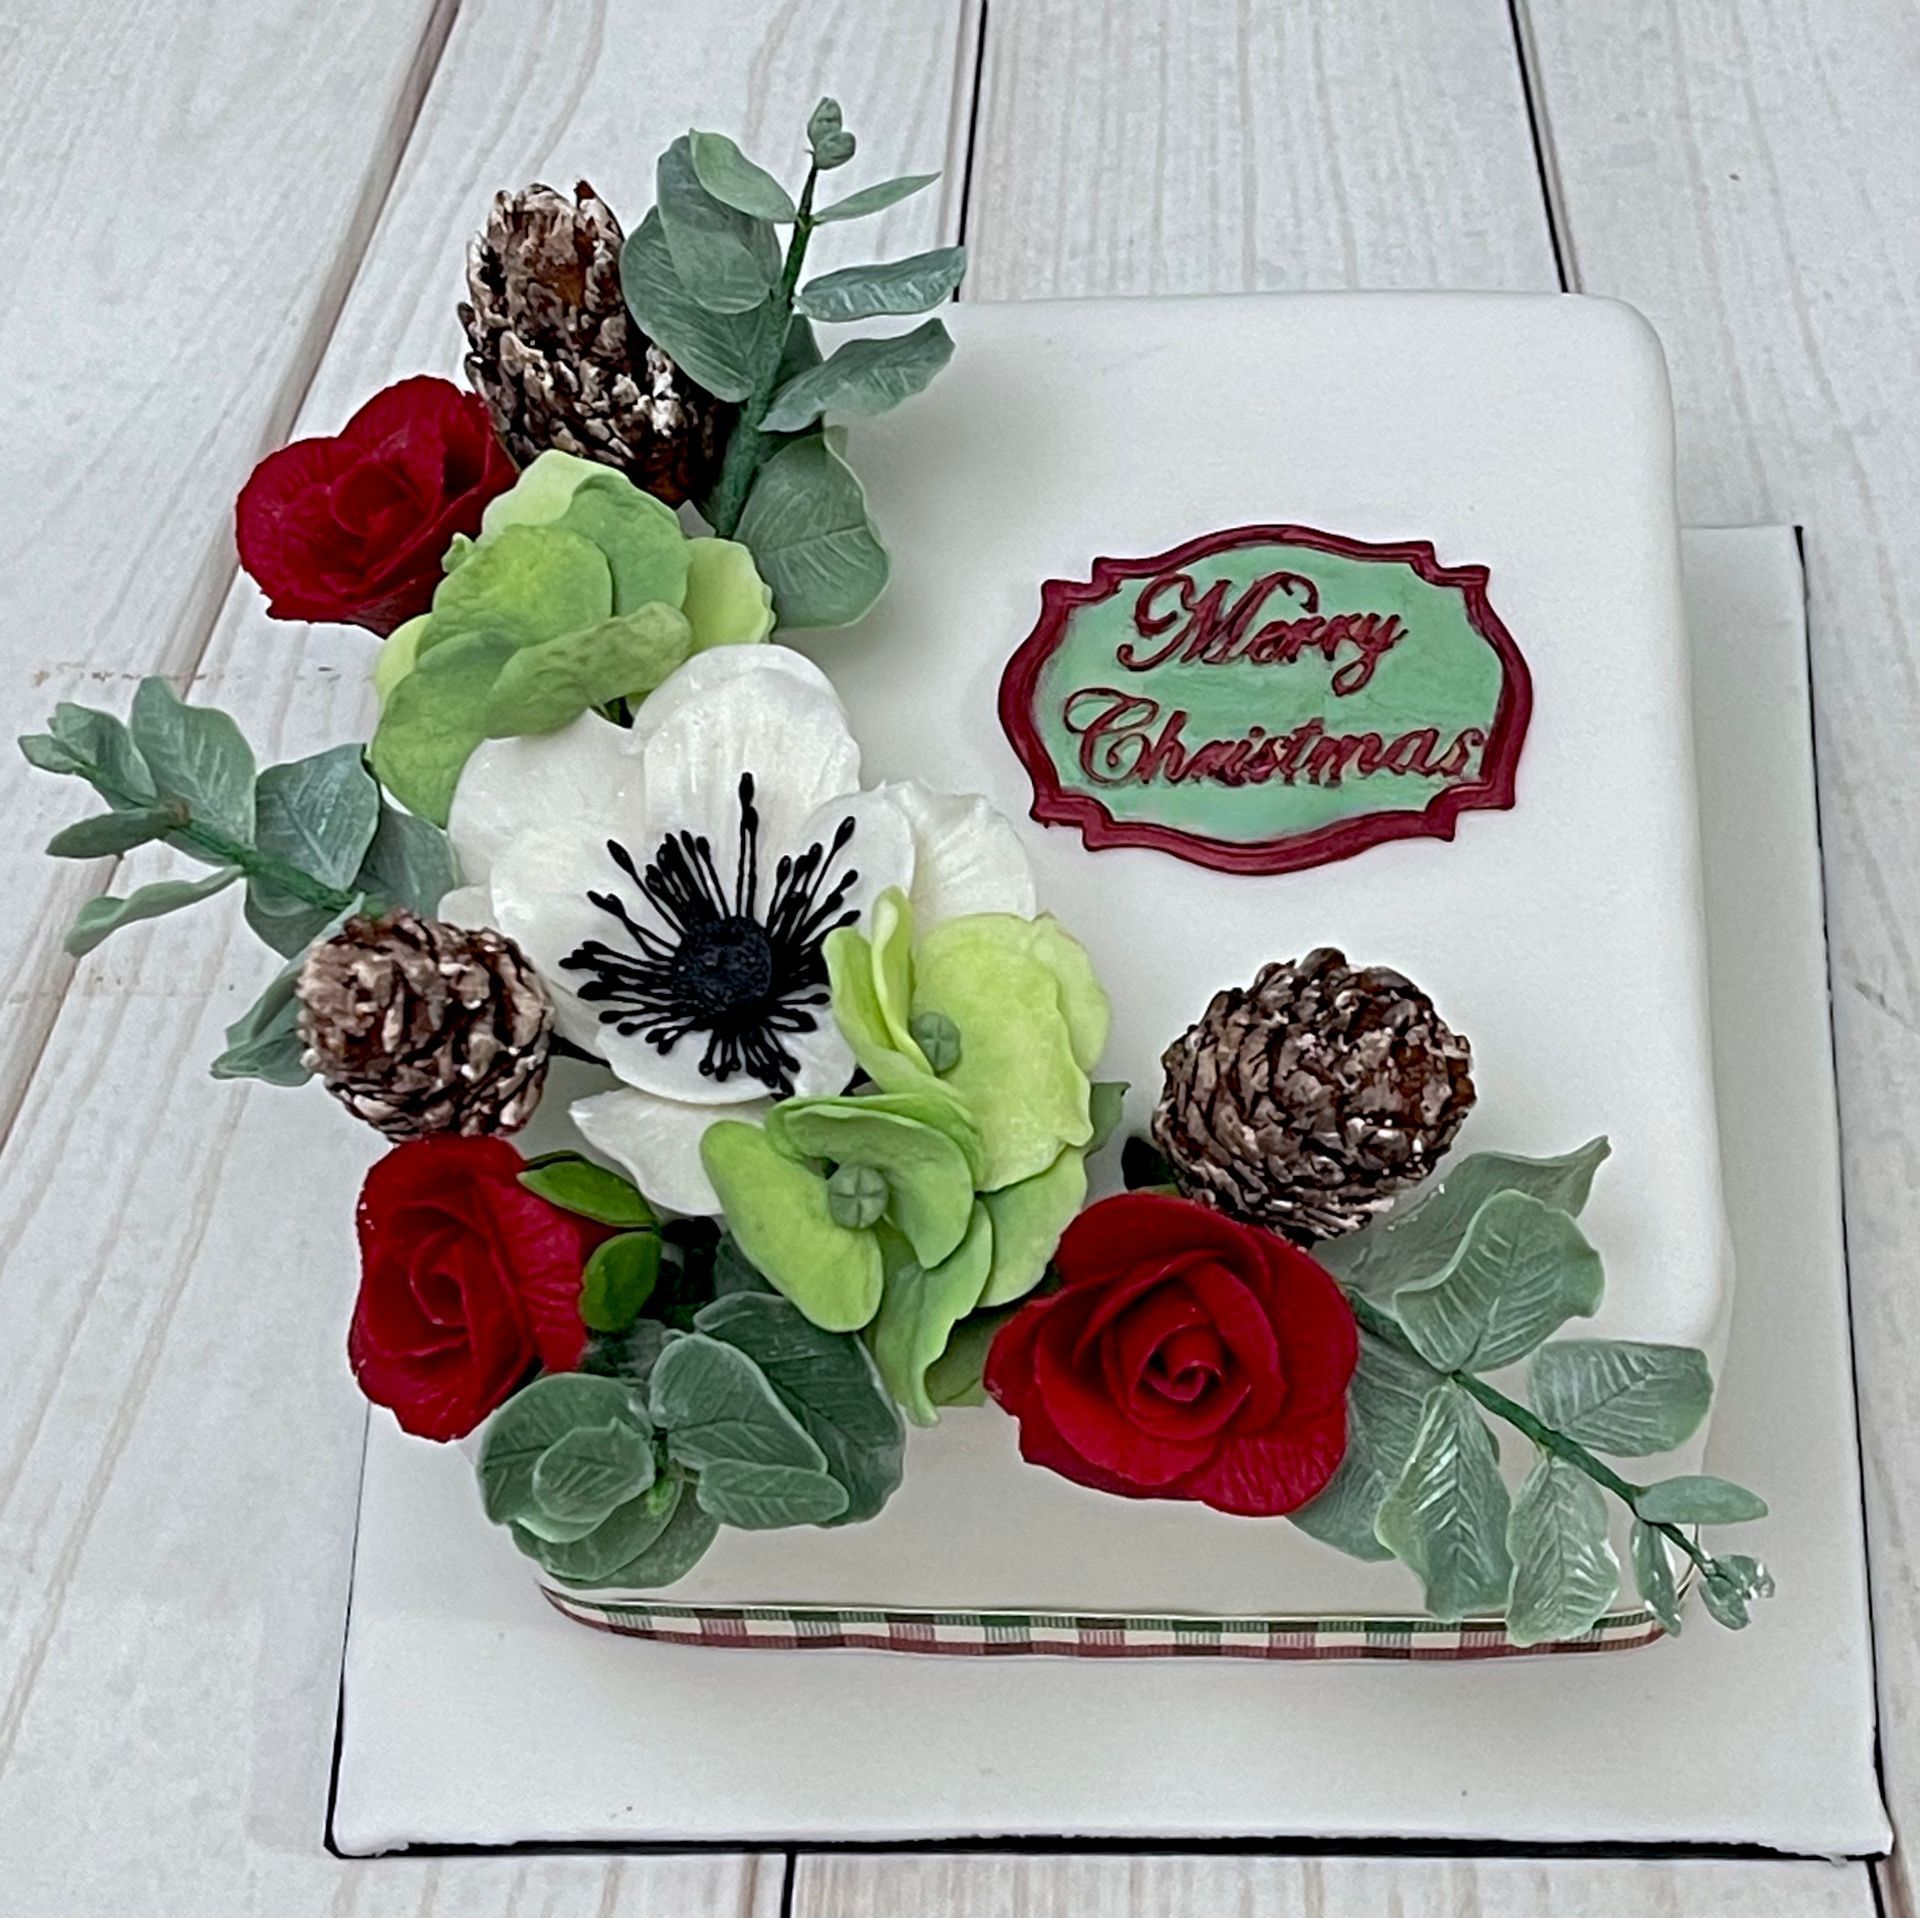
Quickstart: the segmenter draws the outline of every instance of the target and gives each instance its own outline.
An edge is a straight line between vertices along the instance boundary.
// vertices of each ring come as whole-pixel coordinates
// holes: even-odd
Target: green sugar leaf
[[[350,743],[263,770],[255,784],[256,848],[333,889],[351,885],[372,843],[380,812],[379,791],[362,760],[362,748]],[[264,911],[285,913],[300,902],[257,879],[250,888]]]
[[[1608,1508],[1599,1488],[1582,1470],[1556,1457],[1543,1455],[1525,1480],[1513,1504],[1507,1532],[1508,1549],[1514,1564],[1513,1585],[1507,1608],[1508,1634],[1516,1645],[1529,1645],[1577,1638],[1590,1630],[1612,1601],[1619,1587],[1619,1564],[1608,1538]]]
[[[562,1153],[531,1162],[519,1175],[520,1184],[551,1204],[606,1225],[622,1228],[652,1228],[658,1224],[656,1214],[629,1179],[578,1154]]]
[[[615,1568],[605,1582],[623,1588],[646,1589],[671,1585],[688,1574],[717,1537],[718,1522],[700,1507],[695,1496],[678,1481],[671,1481],[671,1497],[667,1505],[668,1521],[638,1555]]]
[[[722,1120],[709,1125],[701,1140],[702,1162],[721,1201],[730,1232],[751,1264],[814,1323],[830,1331],[851,1332],[867,1324],[879,1305],[882,1287],[881,1255],[872,1232],[845,1227],[833,1219],[826,1181],[809,1165],[796,1162],[778,1149],[761,1126]]]
[[[827,1473],[792,1466],[717,1460],[701,1471],[695,1489],[700,1506],[721,1523],[748,1530],[781,1529],[801,1525],[829,1525],[845,1517],[849,1501],[846,1489]]]
[[[981,1308],[1000,1306],[1024,1297],[1040,1282],[1066,1228],[1085,1203],[1088,1184],[1083,1150],[1068,1146],[1041,1174],[981,1195],[992,1227],[992,1264],[978,1302]]]
[[[844,322],[885,315],[908,315],[927,311],[952,295],[965,275],[965,248],[953,245],[888,263],[842,269],[814,279],[799,290],[795,303],[799,312],[821,322]]]
[[[533,1475],[542,1455],[573,1432],[617,1422],[644,1439],[652,1437],[652,1423],[640,1398],[621,1381],[585,1373],[554,1373],[537,1378],[507,1400],[489,1419],[482,1434],[477,1467],[485,1514],[493,1523],[506,1523],[538,1508]]]
[[[648,1436],[630,1417],[610,1417],[597,1424],[576,1424],[543,1450],[533,1463],[529,1480],[532,1505],[550,1519],[591,1529],[605,1520],[619,1506],[647,1491],[655,1477],[654,1453]]]
[[[1630,1531],[1630,1556],[1641,1601],[1670,1636],[1680,1636],[1683,1626],[1682,1605],[1665,1536],[1653,1527],[1636,1519]]]
[[[1681,1475],[1659,1481],[1640,1492],[1634,1500],[1635,1515],[1649,1523],[1690,1524],[1719,1524],[1748,1522],[1767,1516],[1768,1504],[1753,1492],[1730,1481],[1707,1475]]]
[[[54,834],[45,850],[54,857],[85,859],[116,855],[156,840],[183,822],[180,810],[166,807],[148,807],[116,811],[79,821]]]
[[[385,909],[404,906],[431,917],[445,896],[459,881],[447,835],[431,822],[390,806],[383,805],[373,839],[353,886]]]
[[[1576,1217],[1586,1202],[1595,1173],[1611,1150],[1605,1138],[1596,1138],[1571,1153],[1539,1160],[1492,1152],[1470,1155],[1456,1165],[1410,1208],[1397,1211],[1349,1237],[1321,1243],[1315,1254],[1342,1281],[1376,1292],[1435,1275],[1453,1256],[1479,1208],[1496,1193],[1516,1190]]]
[[[1333,1478],[1311,1502],[1288,1516],[1303,1531],[1320,1542],[1362,1560],[1377,1561],[1393,1556],[1376,1534],[1376,1520],[1383,1501],[1403,1475],[1417,1439],[1427,1397],[1440,1382],[1440,1376],[1416,1356],[1362,1328],[1359,1332],[1359,1360],[1348,1390],[1348,1447]]]
[[[145,885],[127,896],[102,895],[86,902],[63,941],[66,952],[78,957],[92,951],[114,932],[130,924],[162,916],[205,899],[224,889],[241,876],[238,868],[220,868],[196,881],[165,880]]]
[[[46,734],[23,736],[19,742],[24,756],[39,769],[86,779],[115,809],[150,805],[158,797],[152,776],[125,725],[112,714],[64,701],[56,706]]]
[[[648,1491],[619,1505],[602,1522],[577,1539],[545,1540],[525,1518],[507,1521],[509,1532],[517,1545],[563,1583],[586,1587],[629,1582],[628,1567],[662,1539],[681,1502],[677,1483],[657,1481]]]
[[[1772,1596],[1775,1589],[1774,1581],[1759,1561],[1747,1555],[1734,1554],[1717,1558],[1700,1583],[1702,1599],[1709,1613],[1718,1623],[1730,1629],[1743,1629],[1750,1621],[1751,1601]]]
[[[1646,1456],[1674,1450],[1699,1427],[1711,1403],[1712,1382],[1705,1355],[1693,1348],[1626,1341],[1564,1340],[1543,1345],[1533,1356],[1528,1374],[1533,1407],[1545,1422],[1596,1451],[1618,1457]]]
[[[596,624],[613,612],[613,579],[608,558],[588,535],[557,524],[510,524],[475,547],[466,562],[437,588],[430,623],[417,644],[414,677],[433,655],[465,634],[483,633],[510,641],[516,646],[535,646],[558,635]]]
[[[710,312],[730,316],[751,312],[766,303],[780,276],[780,252],[769,224],[744,214],[715,196],[701,183],[693,156],[691,136],[682,136],[663,150],[656,167],[656,208],[678,277],[696,301]]]
[[[255,768],[252,752],[235,721],[213,708],[185,704],[165,679],[150,676],[139,684],[131,706],[130,739],[149,773],[160,798],[184,801],[196,822],[243,844],[253,838]]]
[[[463,766],[483,739],[494,685],[508,659],[520,648],[511,638],[493,633],[467,633],[427,651],[386,700],[367,754],[378,780],[412,812],[443,828]]]
[[[817,212],[814,217],[817,223],[824,224],[861,218],[882,211],[929,186],[940,177],[938,173],[902,176],[861,189]]]
[[[1414,1448],[1403,1473],[1379,1509],[1375,1525],[1378,1538],[1422,1580],[1428,1610],[1441,1622],[1455,1622],[1473,1613],[1497,1613],[1505,1609],[1513,1569],[1506,1542],[1510,1500],[1499,1471],[1495,1446],[1470,1397],[1456,1382],[1444,1381],[1427,1396]]]
[[[1496,1192],[1481,1206],[1451,1259],[1434,1277],[1401,1286],[1393,1295],[1393,1309],[1421,1355],[1440,1370],[1491,1371],[1527,1355],[1572,1315],[1592,1316],[1605,1290],[1601,1262],[1570,1215],[1516,1190]]]
[[[885,1289],[869,1335],[875,1362],[890,1392],[912,1422],[924,1426],[935,1424],[939,1413],[926,1387],[927,1374],[945,1350],[954,1328],[976,1308],[992,1265],[992,1224],[985,1207],[976,1203],[965,1238],[955,1252],[937,1267],[924,1270],[898,1235],[883,1231],[881,1242],[885,1263]]]
[[[257,879],[249,879],[243,913],[249,928],[272,950],[285,959],[303,955],[335,915],[329,907],[310,905]]]
[[[981,1405],[987,1401],[982,1377],[990,1348],[999,1331],[1016,1315],[1018,1305],[997,1310],[974,1312],[952,1330],[945,1352],[926,1370],[925,1385],[929,1401],[937,1408],[961,1405]]]
[[[272,983],[250,1011],[226,1030],[227,1048],[212,1061],[211,1076],[221,1080],[252,1078],[283,1087],[302,1085],[311,1075],[302,1062],[304,1047],[298,1031],[299,1006],[292,989],[292,978],[297,968],[290,968]]]
[[[855,148],[853,137],[844,130],[840,105],[832,97],[823,97],[812,111],[807,123],[807,139],[816,166],[823,171],[836,168],[852,158]]]
[[[676,608],[657,602],[519,651],[506,659],[492,688],[485,720],[488,737],[499,738],[548,733],[566,725],[591,708],[651,692],[690,654],[690,624]]]
[[[823,1454],[828,1472],[847,1492],[847,1507],[830,1524],[861,1522],[877,1514],[902,1480],[905,1429],[861,1338],[823,1331],[788,1301],[765,1291],[735,1291],[702,1307],[694,1318],[697,1330],[744,1351]]]
[[[705,192],[725,205],[753,218],[784,223],[796,219],[798,212],[790,196],[773,176],[746,157],[734,141],[722,134],[696,131],[689,136],[692,167]]]
[[[855,474],[819,435],[808,435],[779,448],[756,475],[737,529],[772,592],[780,625],[801,628],[835,627],[853,623],[871,607],[887,583],[890,564],[868,514],[864,493]]]
[[[1125,1081],[1093,1081],[1090,1086],[1089,1109],[1094,1131],[1086,1149],[1090,1155],[1104,1147],[1117,1131],[1124,1115],[1124,1101],[1130,1085]]]
[[[655,1362],[648,1390],[653,1420],[667,1432],[670,1455],[683,1465],[702,1472],[718,1461],[787,1466],[823,1473],[826,1455],[785,1406],[755,1362],[740,1348],[698,1332],[674,1340]]]
[[[698,301],[680,275],[656,208],[624,242],[621,259],[622,292],[640,328],[700,385],[723,400],[739,402],[750,394],[760,362],[786,322],[776,302],[770,300],[744,313],[715,312]]]
[[[632,1325],[654,1291],[660,1272],[662,1245],[657,1233],[638,1229],[604,1240],[588,1257],[581,1279],[580,1316],[590,1330],[606,1333],[623,1331]]]
[[[882,413],[921,391],[951,358],[954,344],[943,323],[935,318],[906,334],[849,341],[821,364],[795,376],[775,395],[762,424],[768,432],[799,432],[812,425],[825,414],[870,416]]]

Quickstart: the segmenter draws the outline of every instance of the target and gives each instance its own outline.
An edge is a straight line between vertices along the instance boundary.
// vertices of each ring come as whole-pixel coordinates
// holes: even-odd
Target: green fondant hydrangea
[[[826,942],[834,1014],[868,1082],[847,1096],[786,1100],[760,1125],[722,1120],[704,1134],[702,1157],[742,1252],[812,1321],[836,1331],[865,1330],[883,1379],[912,1419],[934,1422],[926,1375],[967,1315],[1021,1298],[1041,1280],[1061,1233],[1086,1199],[1085,1154],[1096,1140],[1091,1073],[1107,1038],[1108,1005],[1084,951],[1052,918],[974,913],[937,924],[916,945],[906,897],[893,890],[876,902],[867,934],[844,928]]]
[[[478,539],[456,538],[430,611],[399,627],[385,644],[374,673],[383,708],[369,754],[382,783],[415,812],[443,824],[460,771],[482,739],[554,731],[588,709],[641,698],[693,653],[713,646],[764,641],[773,627],[771,596],[746,547],[725,539],[687,538],[674,511],[612,469],[556,450],[543,453],[486,509]]]

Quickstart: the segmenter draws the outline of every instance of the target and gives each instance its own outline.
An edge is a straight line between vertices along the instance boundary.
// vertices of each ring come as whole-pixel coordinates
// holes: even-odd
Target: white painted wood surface
[[[117,704],[134,674],[204,661],[200,684],[282,755],[358,734],[367,641],[268,624],[224,546],[229,497],[253,458],[290,429],[331,430],[386,377],[455,364],[458,254],[495,186],[588,174],[618,209],[642,205],[652,151],[696,114],[772,151],[820,90],[839,92],[876,165],[949,163],[944,188],[890,215],[881,238],[900,249],[955,230],[965,205],[975,296],[1319,285],[1553,285],[1555,265],[1505,0],[1008,0],[980,22],[977,0],[739,0],[669,10],[636,0],[359,5],[76,6],[13,8],[0,84],[0,321],[14,546],[1,570],[0,666],[17,722],[64,695]],[[224,909],[119,937],[70,979],[57,931],[97,873],[50,874],[30,845],[68,812],[66,792],[15,774],[0,1108],[19,1115],[0,1165],[0,1349],[9,1353],[0,1412],[0,1909],[39,1913],[634,1914],[774,1918],[782,1888],[776,1860],[539,1858],[333,1861],[319,1847],[358,1428],[338,1345],[352,1281],[345,1193],[373,1147],[316,1100],[208,1085],[203,1064],[269,967]],[[1916,29],[1898,0],[1702,0],[1698,7],[1524,0],[1546,149],[1578,283],[1646,306],[1674,361],[1688,511],[1699,518],[1808,520],[1856,1290],[1867,1413],[1886,1733],[1896,1821],[1920,1814],[1920,1603],[1910,1557],[1920,1400],[1902,1306],[1920,1215],[1914,1098],[1920,937],[1909,754],[1920,690],[1903,624],[1920,600],[1915,524]],[[1867,1913],[1865,1870],[1740,1862],[833,1857],[802,1861],[792,1909],[825,1914],[1284,1913]]]

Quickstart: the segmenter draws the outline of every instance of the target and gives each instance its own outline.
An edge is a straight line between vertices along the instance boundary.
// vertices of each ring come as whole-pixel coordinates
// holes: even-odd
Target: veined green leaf
[[[376,831],[353,885],[386,908],[404,906],[431,917],[445,895],[458,881],[448,836],[431,822],[394,807],[383,805]]]
[[[1680,1636],[1683,1625],[1682,1605],[1666,1540],[1663,1534],[1642,1521],[1635,1520],[1630,1531],[1630,1555],[1641,1601],[1670,1636]]]
[[[1614,1598],[1619,1586],[1619,1564],[1609,1541],[1607,1506],[1598,1486],[1574,1465],[1544,1453],[1524,1482],[1512,1508],[1506,1537],[1515,1572],[1507,1612],[1508,1634],[1517,1645],[1530,1645],[1576,1638],[1589,1631]]]
[[[1751,1601],[1772,1596],[1775,1589],[1774,1580],[1758,1560],[1742,1553],[1718,1557],[1700,1584],[1702,1600],[1711,1617],[1728,1629],[1743,1629],[1750,1621]]]
[[[1648,1523],[1693,1524],[1721,1524],[1747,1522],[1767,1517],[1768,1506],[1760,1496],[1735,1483],[1709,1475],[1679,1475],[1646,1487],[1635,1499],[1635,1514]]]
[[[533,1474],[542,1456],[576,1430],[619,1422],[644,1439],[652,1436],[652,1424],[639,1395],[617,1380],[584,1373],[553,1373],[537,1378],[512,1396],[489,1419],[483,1431],[477,1465],[486,1516],[496,1524],[518,1519],[538,1506]]]
[[[792,222],[798,212],[789,194],[772,175],[747,158],[735,142],[722,134],[696,131],[689,136],[692,168],[707,193],[727,206],[753,218],[778,222]]]
[[[795,301],[797,311],[821,322],[845,322],[885,315],[907,315],[927,311],[952,296],[965,274],[965,247],[955,246],[933,250],[888,263],[842,269],[816,278],[800,288]]]
[[[878,415],[921,391],[951,358],[954,344],[943,323],[935,318],[906,334],[848,341],[820,365],[797,375],[776,393],[762,424],[769,433],[802,431],[828,413],[858,416]]]
[[[714,313],[736,316],[766,304],[779,276],[780,254],[770,227],[715,197],[699,180],[690,137],[682,136],[663,150],[656,167],[656,209],[680,282],[700,305]]]
[[[127,925],[167,914],[212,896],[241,877],[238,868],[220,868],[196,881],[167,880],[151,883],[124,897],[107,894],[96,897],[82,907],[64,941],[65,950],[77,957],[92,951],[112,933]]]
[[[84,777],[114,808],[146,806],[158,797],[153,779],[126,726],[112,714],[64,701],[55,707],[48,734],[26,736],[20,742],[24,755],[39,768]]]
[[[819,435],[809,435],[780,448],[757,473],[737,530],[774,594],[780,625],[800,628],[833,627],[853,623],[870,608],[886,585],[890,564],[868,514],[864,493],[853,472]]]
[[[940,177],[938,173],[902,176],[858,190],[814,214],[816,223],[824,224],[861,218],[882,211],[929,186]]]
[[[645,1431],[630,1417],[608,1417],[598,1423],[576,1423],[541,1452],[533,1464],[529,1482],[533,1505],[550,1518],[571,1525],[584,1523],[589,1529],[602,1523],[617,1507],[646,1493],[655,1478],[654,1452]]]
[[[718,1458],[699,1473],[695,1495],[703,1508],[722,1523],[746,1530],[781,1529],[801,1525],[829,1525],[845,1516],[849,1497],[844,1487],[822,1470]]]
[[[115,811],[78,821],[55,834],[45,848],[54,857],[87,859],[115,855],[156,840],[182,822],[179,811],[163,806]]]
[[[621,268],[623,294],[642,330],[699,384],[723,400],[740,401],[748,396],[765,352],[787,322],[772,299],[743,313],[720,313],[703,306],[687,286],[677,268],[657,211],[651,211],[623,245]]]
[[[753,1360],[736,1347],[698,1332],[673,1341],[656,1361],[650,1382],[650,1406],[655,1422],[667,1432],[670,1455],[692,1470],[704,1471],[718,1461],[785,1466],[825,1473],[825,1454],[786,1407]]]
[[[348,743],[293,762],[267,767],[255,785],[256,848],[330,887],[341,888],[351,883],[372,841],[380,811],[379,790],[363,764],[361,746]],[[256,879],[251,888],[266,912],[283,912],[299,902]]]
[[[1509,1190],[1496,1193],[1480,1207],[1453,1257],[1434,1277],[1402,1286],[1393,1294],[1392,1307],[1418,1351],[1440,1370],[1490,1371],[1523,1357],[1573,1315],[1590,1316],[1599,1306],[1605,1285],[1600,1260],[1569,1215],[1523,1193]]]
[[[653,1228],[658,1218],[636,1187],[626,1177],[577,1154],[563,1153],[531,1162],[519,1175],[520,1184],[550,1203],[603,1224],[626,1229]]]
[[[1616,1457],[1646,1456],[1674,1450],[1695,1432],[1709,1409],[1713,1386],[1705,1355],[1690,1347],[1608,1340],[1558,1340],[1542,1346],[1534,1355],[1529,1369],[1530,1399],[1542,1419],[1585,1446]]]
[[[1401,1477],[1380,1507],[1376,1520],[1377,1537],[1423,1581],[1428,1610],[1438,1619],[1450,1623],[1476,1612],[1499,1613],[1505,1608],[1513,1571],[1505,1537],[1510,1506],[1491,1435],[1466,1392],[1454,1381],[1445,1381],[1428,1395],[1413,1452]]]
[[[650,1230],[635,1230],[604,1240],[589,1256],[582,1274],[580,1312],[583,1323],[592,1331],[617,1333],[631,1326],[654,1291],[660,1273],[662,1246],[658,1234]]]
[[[160,798],[184,800],[197,823],[244,844],[252,841],[254,830],[255,760],[236,722],[216,709],[183,703],[165,678],[148,677],[137,687],[131,709],[130,736],[151,776]]]

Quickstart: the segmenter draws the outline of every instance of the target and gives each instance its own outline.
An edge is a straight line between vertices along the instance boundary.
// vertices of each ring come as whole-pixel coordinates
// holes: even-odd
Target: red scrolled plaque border
[[[1041,616],[1002,672],[998,701],[1000,723],[1033,784],[1032,818],[1043,824],[1078,828],[1089,850],[1144,846],[1217,871],[1245,875],[1281,874],[1333,862],[1393,840],[1424,835],[1450,841],[1463,811],[1511,809],[1533,702],[1531,676],[1517,644],[1489,602],[1486,567],[1442,565],[1428,541],[1369,542],[1293,524],[1254,524],[1208,533],[1147,559],[1097,558],[1087,581],[1049,579],[1043,584]],[[1119,817],[1097,793],[1067,782],[1036,710],[1043,671],[1067,643],[1078,616],[1113,601],[1131,581],[1147,582],[1134,604],[1135,629],[1157,635],[1179,616],[1161,611],[1169,586],[1190,623],[1148,666],[1160,664],[1183,642],[1182,664],[1249,666],[1294,664],[1317,651],[1331,667],[1344,641],[1362,655],[1346,668],[1347,692],[1360,691],[1387,650],[1419,637],[1397,614],[1343,612],[1324,617],[1310,566],[1313,554],[1399,570],[1401,599],[1414,582],[1457,597],[1458,631],[1471,634],[1498,663],[1498,686],[1484,724],[1459,731],[1452,751],[1439,759],[1410,732],[1387,744],[1380,734],[1327,735],[1318,718],[1304,770],[1259,726],[1215,763],[1225,766],[1237,750],[1245,777],[1210,773],[1227,790],[1291,788],[1324,760],[1333,768],[1320,786],[1339,788],[1345,775],[1417,773],[1437,788],[1424,804],[1369,809],[1363,800],[1343,817],[1249,839],[1223,837],[1162,820]],[[1190,569],[1228,554],[1249,570],[1255,549],[1283,549],[1291,565],[1247,581],[1201,585]],[[1175,756],[1174,779],[1187,778],[1206,756],[1175,737],[1177,723],[1156,742],[1143,741],[1135,763]],[[1253,628],[1252,619],[1276,590],[1305,616]],[[1131,641],[1117,652],[1126,670],[1141,672]],[[1084,688],[1070,694],[1062,719],[1072,729],[1071,707]],[[1437,746],[1438,728],[1417,729]],[[1264,753],[1268,770],[1250,770]],[[1335,674],[1329,697],[1343,691]],[[1238,583],[1241,600],[1226,597]]]

